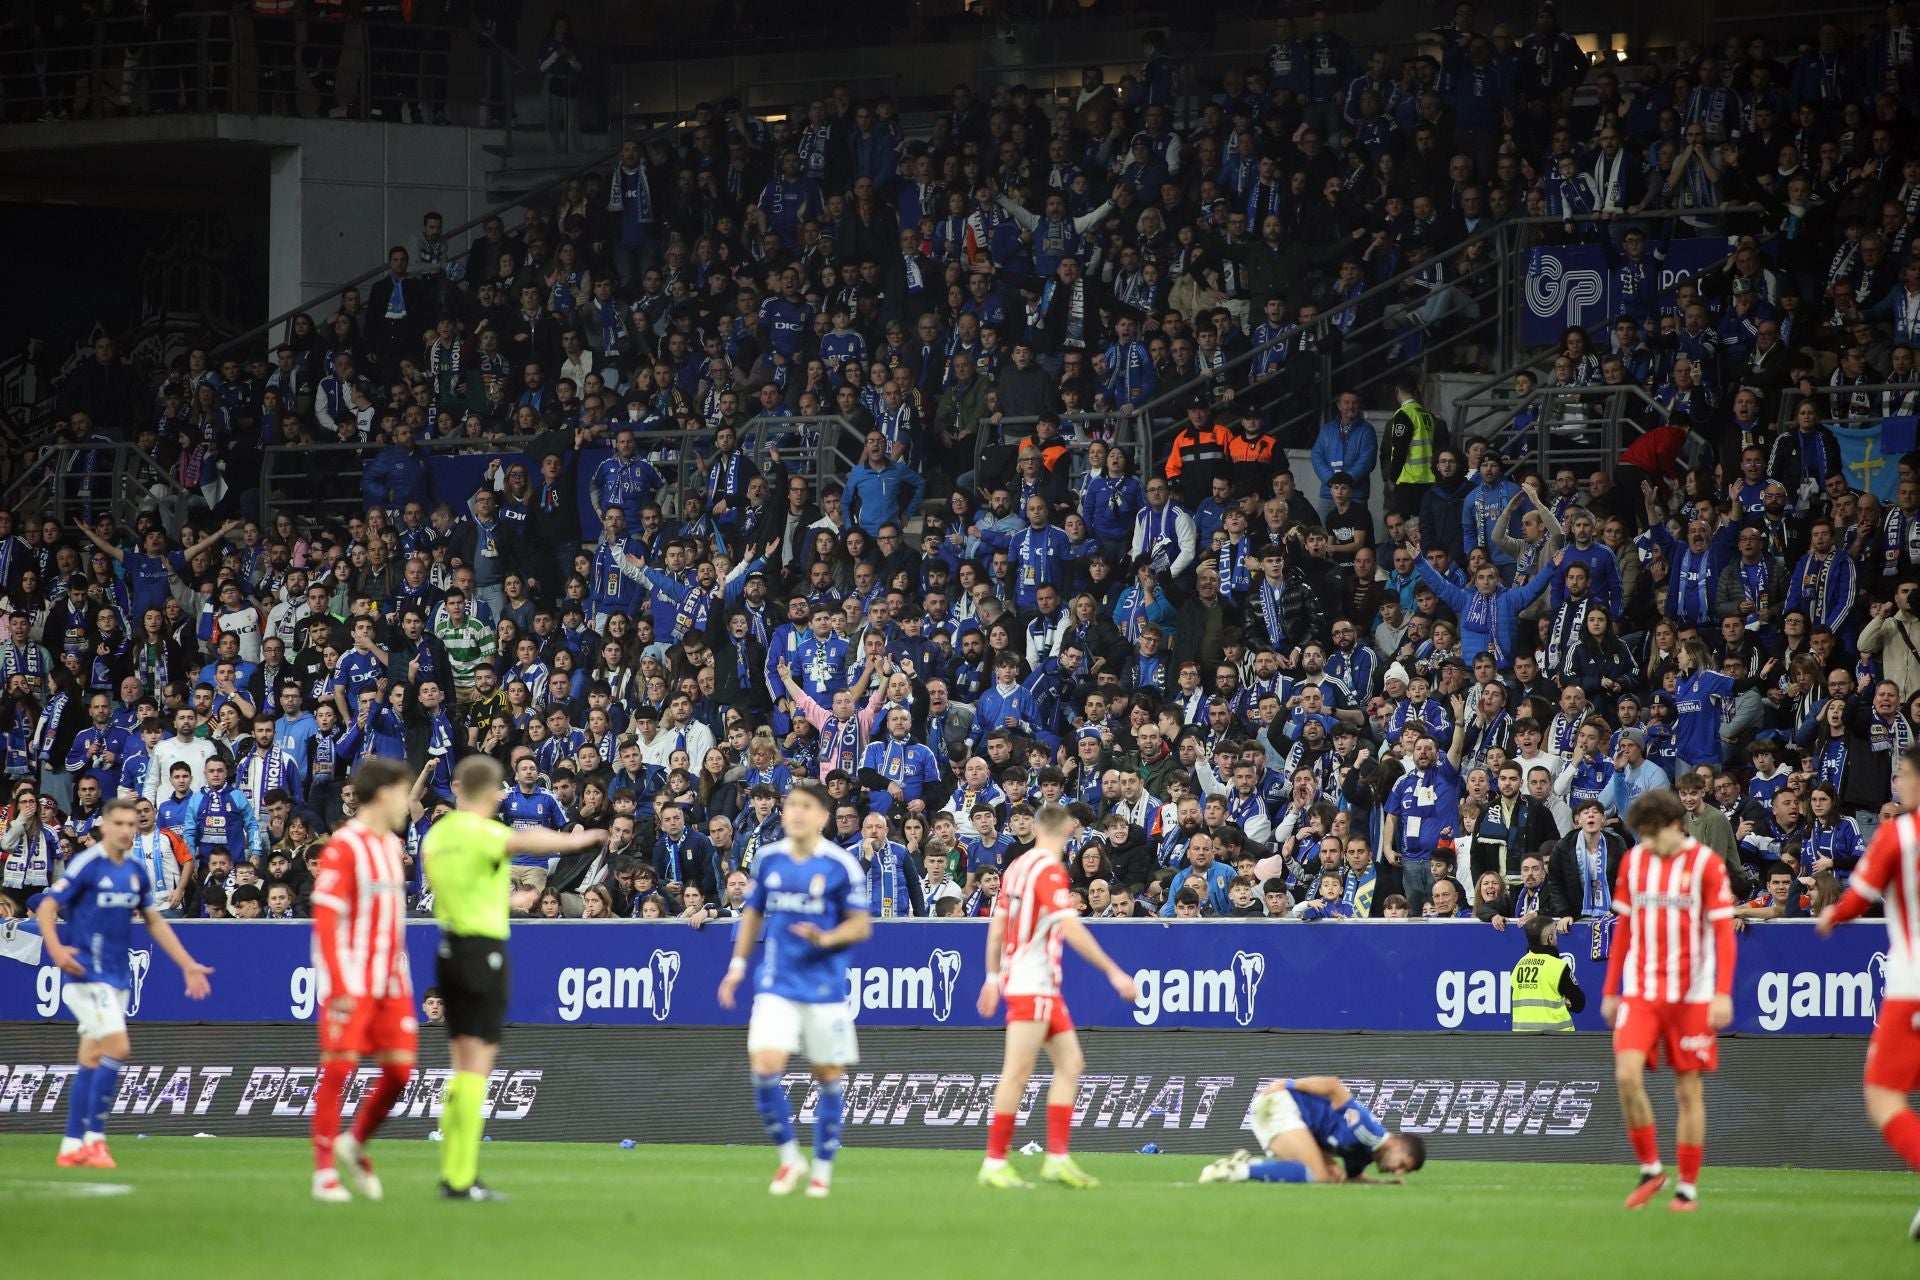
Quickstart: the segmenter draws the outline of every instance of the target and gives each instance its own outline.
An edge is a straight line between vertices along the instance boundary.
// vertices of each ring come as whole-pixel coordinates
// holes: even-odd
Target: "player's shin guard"
[[[459,1072],[449,1083],[444,1096],[442,1124],[443,1134],[441,1160],[443,1181],[456,1191],[465,1191],[477,1181],[480,1146],[484,1128],[483,1109],[487,1086],[487,1078],[471,1072]]]
[[[790,1103],[782,1078],[779,1074],[757,1074],[753,1076],[756,1109],[769,1138],[778,1149],[783,1164],[798,1163],[799,1153],[793,1126]]]
[[[1073,1108],[1070,1104],[1049,1104],[1046,1109],[1046,1154],[1050,1156],[1064,1156],[1069,1153],[1071,1136]]]
[[[1254,1162],[1248,1166],[1248,1178],[1252,1181],[1287,1183],[1304,1183],[1313,1181],[1312,1176],[1305,1164],[1296,1160],[1269,1159]]]
[[[90,1142],[104,1138],[107,1122],[117,1098],[120,1075],[125,1062],[114,1057],[103,1055],[94,1071],[91,1085],[85,1138]]]
[[[815,1181],[824,1181],[830,1172],[832,1163],[840,1148],[844,1119],[846,1080],[819,1081],[816,1109],[813,1177]]]
[[[311,1132],[315,1169],[321,1171],[334,1168],[334,1145],[340,1131],[345,1088],[354,1070],[354,1064],[344,1060],[331,1060],[321,1065],[318,1083],[314,1093],[315,1112],[311,1124]]]
[[[1920,1116],[1910,1109],[1902,1109],[1893,1116],[1881,1130],[1884,1141],[1916,1172],[1920,1172]]]
[[[62,1148],[62,1153],[78,1149],[84,1142],[87,1123],[91,1115],[92,1087],[96,1068],[78,1066],[69,1086],[67,1120]]]
[[[408,1063],[388,1063],[382,1065],[381,1076],[362,1098],[351,1131],[353,1138],[363,1144],[370,1140],[402,1096],[413,1073],[413,1065]]]

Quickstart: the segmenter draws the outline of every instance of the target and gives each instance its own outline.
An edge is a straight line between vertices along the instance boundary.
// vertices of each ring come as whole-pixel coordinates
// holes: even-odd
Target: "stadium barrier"
[[[1393,1128],[1421,1133],[1436,1158],[1620,1163],[1629,1159],[1604,1035],[1232,1033],[1095,1030],[1083,1034],[1089,1065],[1077,1097],[1075,1145],[1083,1151],[1133,1151],[1156,1146],[1169,1179],[1191,1178],[1203,1158],[1251,1145],[1248,1108],[1260,1086],[1285,1074],[1337,1074]],[[735,1028],[513,1028],[508,1033],[485,1106],[494,1140],[763,1144],[747,1083],[743,1037]],[[313,1031],[299,1026],[194,1027],[172,1024],[139,1027],[111,1125],[122,1161],[139,1134],[303,1137],[317,1077]],[[1865,1046],[1855,1038],[1744,1037],[1723,1045],[1721,1069],[1707,1084],[1713,1164],[1868,1169],[1899,1168],[1861,1113],[1857,1081]],[[1003,1045],[996,1030],[865,1028],[848,1089],[845,1176],[858,1178],[861,1147],[981,1147]],[[70,1025],[11,1028],[0,1051],[0,1132],[56,1133],[63,1122],[74,1042]],[[423,1035],[421,1067],[385,1132],[416,1140],[434,1133],[449,1073],[445,1038],[431,1025]],[[1021,1104],[1018,1143],[1041,1136],[1045,1115],[1034,1116],[1049,1081],[1043,1073],[1031,1080]],[[803,1068],[787,1073],[788,1093],[802,1125],[812,1122],[813,1094]],[[1674,1121],[1663,1080],[1652,1089],[1664,1133]],[[348,1088],[349,1111],[378,1073],[369,1065]]]
[[[1509,1026],[1509,973],[1525,947],[1523,935],[1468,922],[1362,922],[1316,925],[1256,921],[1166,922],[1092,923],[1094,935],[1139,982],[1140,999],[1128,1007],[1085,965],[1067,962],[1066,993],[1078,1023],[1085,1027],[1352,1032],[1506,1031]],[[721,1010],[714,996],[731,952],[734,930],[722,921],[698,931],[680,922],[517,922],[509,948],[514,990],[507,1021],[532,1026],[742,1026],[745,1009]],[[1860,1035],[1870,1032],[1883,983],[1885,930],[1877,921],[1848,925],[1824,943],[1803,923],[1775,922],[1742,933],[1734,993],[1736,1034]],[[188,1001],[179,972],[139,929],[132,952],[134,1022],[282,1023],[311,1021],[316,993],[307,922],[181,922],[175,926],[190,951],[216,969],[210,1000]],[[853,957],[851,984],[861,1027],[977,1027],[986,1025],[974,1010],[986,929],[984,921],[898,920],[881,923]],[[66,1018],[59,1001],[63,975],[44,962],[32,926],[0,925],[0,1024]],[[1606,964],[1591,925],[1577,923],[1561,944],[1590,1000],[1576,1027],[1602,1031],[1598,1005]],[[409,925],[408,947],[416,989],[432,984],[435,926],[423,921]]]

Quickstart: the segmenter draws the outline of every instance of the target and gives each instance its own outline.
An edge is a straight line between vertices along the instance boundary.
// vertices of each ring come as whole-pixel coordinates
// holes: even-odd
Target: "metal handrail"
[[[1824,397],[1829,401],[1829,411],[1834,407],[1831,402],[1845,396],[1859,395],[1913,397],[1920,401],[1920,383],[1880,383],[1837,386],[1823,382],[1812,384],[1811,395],[1805,394],[1796,385],[1780,390],[1779,413],[1775,421],[1785,427],[1802,401]],[[1849,425],[1878,421],[1889,415],[1880,412],[1834,416],[1830,413],[1822,415],[1822,422],[1831,425]]]
[[[1522,399],[1507,402],[1510,411],[1494,431],[1479,433],[1510,460],[1530,459],[1545,474],[1562,464],[1585,463],[1611,466],[1627,442],[1621,430],[1628,420],[1628,402],[1635,401],[1656,411],[1664,420],[1665,407],[1638,382],[1596,386],[1539,388]],[[1524,436],[1500,434],[1529,406],[1541,410]]]
[[[780,450],[793,459],[792,470],[815,479],[843,476],[864,447],[864,437],[843,415],[755,417],[739,425],[741,447],[751,456],[765,458]],[[331,454],[350,454],[365,459],[388,447],[385,441],[326,441],[268,446],[263,450],[259,486],[262,522],[271,525],[275,509],[297,505],[284,499],[276,487],[296,461]],[[638,432],[642,455],[654,462],[668,480],[666,496],[683,488],[695,470],[688,461],[713,440],[716,427],[703,423],[682,428],[647,428]],[[519,456],[535,437],[509,434],[490,434],[475,438],[452,436],[415,440],[415,447],[431,455],[479,455],[497,459]],[[328,502],[343,506],[350,500],[358,511],[358,487],[346,494],[307,494],[302,506]],[[790,442],[796,432],[801,434],[798,448]],[[614,421],[605,425],[616,430],[624,424]]]
[[[263,44],[286,49],[284,68],[295,68],[296,21],[304,21],[309,34],[318,27],[351,29],[361,57],[360,82],[364,90],[375,76],[371,31],[393,30],[402,37],[379,49],[412,56],[426,50],[423,37],[440,36],[447,40],[445,74],[433,76],[447,86],[472,84],[476,77],[455,72],[450,53],[454,36],[472,36],[503,54],[515,72],[526,70],[517,56],[475,25],[430,23],[361,15],[332,24],[294,15],[275,19],[240,4],[225,8],[208,6],[163,16],[157,28],[125,13],[93,19],[83,48],[86,58],[86,112],[93,118],[107,118],[135,104],[135,79],[143,94],[169,93],[190,98],[189,110],[200,112],[223,109],[218,103],[223,96],[229,105],[239,93],[294,97],[299,77],[293,74],[278,88],[260,89],[262,72],[272,68],[259,56]],[[476,103],[484,106],[488,87],[482,72]],[[359,95],[363,118],[371,108],[370,92]],[[426,75],[424,63],[414,63],[412,79]],[[284,28],[265,28],[262,19],[284,23]],[[78,80],[63,86],[59,92],[72,95]]]
[[[184,517],[189,491],[145,449],[136,443],[116,441],[59,442],[39,447],[29,463],[0,493],[0,507],[14,512],[19,517],[48,514],[64,525],[77,517],[90,522],[98,512],[110,512],[117,523],[129,525],[142,506],[150,500],[158,501],[152,491],[157,484],[174,506],[170,514],[162,504],[163,517],[172,528]],[[106,467],[96,465],[103,454],[109,460]],[[74,467],[81,458],[87,459],[82,470]]]

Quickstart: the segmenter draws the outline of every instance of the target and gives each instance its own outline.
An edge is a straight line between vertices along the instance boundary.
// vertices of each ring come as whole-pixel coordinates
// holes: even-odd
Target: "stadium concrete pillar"
[[[302,147],[275,147],[270,160],[269,205],[268,288],[267,315],[278,316],[298,306],[305,297],[303,259],[304,238],[302,223],[304,205],[302,184],[303,158]]]

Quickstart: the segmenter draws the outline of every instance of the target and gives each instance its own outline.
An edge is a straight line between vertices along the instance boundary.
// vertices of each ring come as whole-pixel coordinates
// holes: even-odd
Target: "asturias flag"
[[[1837,439],[1848,482],[1855,489],[1872,493],[1885,503],[1894,500],[1898,479],[1897,462],[1902,455],[1920,448],[1920,416],[1888,417],[1876,426],[1852,428],[1835,426],[1830,428]]]

